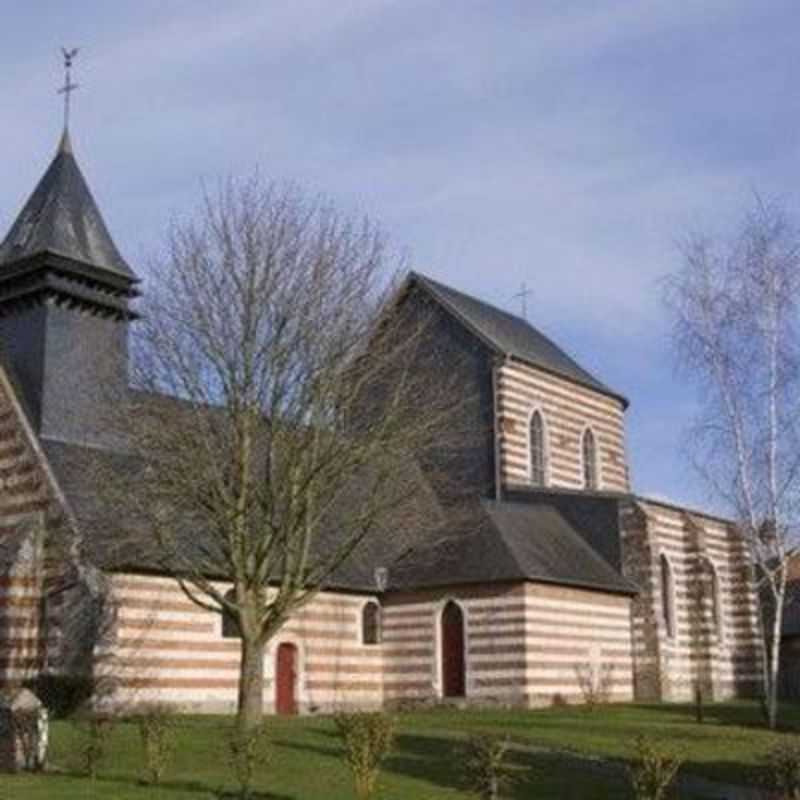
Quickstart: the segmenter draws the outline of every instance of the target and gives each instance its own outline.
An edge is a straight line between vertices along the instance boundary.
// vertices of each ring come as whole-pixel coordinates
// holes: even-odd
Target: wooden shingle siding
[[[581,437],[586,427],[591,427],[596,439],[599,489],[627,491],[629,487],[624,431],[624,412],[621,401],[518,361],[507,361],[498,368],[497,402],[500,476],[504,484],[515,485],[525,484],[529,482],[528,421],[533,408],[540,409],[545,425],[547,484],[554,487],[577,489],[583,488]]]
[[[690,699],[696,684],[715,699],[751,694],[760,682],[758,651],[760,637],[756,594],[748,565],[747,551],[734,527],[716,518],[651,501],[640,501],[637,511],[630,507],[623,514],[623,539],[628,575],[645,588],[635,604],[633,629],[636,657],[642,671],[649,667],[653,674],[649,690],[662,699]],[[662,613],[663,603],[660,575],[662,554],[667,558],[673,577],[674,636],[669,636]],[[721,637],[713,620],[711,597],[703,570],[707,558],[717,571]]]

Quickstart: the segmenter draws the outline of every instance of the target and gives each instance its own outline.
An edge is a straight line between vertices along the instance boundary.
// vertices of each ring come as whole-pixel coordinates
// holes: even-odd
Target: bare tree
[[[748,549],[759,591],[762,631],[761,661],[765,706],[770,727],[775,727],[777,714],[777,677],[788,560],[796,546],[800,503],[800,450],[797,431],[800,416],[800,362],[797,303],[800,266],[798,233],[783,207],[757,198],[735,234],[721,241],[702,235],[692,235],[683,244],[683,267],[667,282],[667,300],[674,319],[674,343],[679,366],[694,379],[700,390],[702,412],[691,432],[692,458],[715,495],[734,516]]]
[[[306,197],[298,188],[254,179],[228,183],[206,197],[198,215],[172,227],[163,256],[153,265],[145,316],[137,332],[132,393],[114,405],[113,423],[131,456],[130,468],[96,476],[95,484],[116,507],[121,527],[129,525],[131,536],[120,536],[121,547],[139,547],[143,536],[157,544],[159,563],[174,576],[193,603],[229,618],[241,634],[238,722],[249,729],[262,716],[265,646],[292,614],[327,586],[336,586],[343,569],[357,572],[366,549],[378,547],[388,562],[404,540],[440,523],[441,515],[429,481],[437,482],[436,465],[457,437],[459,412],[464,400],[451,365],[439,364],[427,333],[428,315],[412,304],[386,308],[400,261],[373,222],[344,215],[323,199]],[[380,544],[365,541],[379,530]],[[371,575],[357,577],[368,586]]]

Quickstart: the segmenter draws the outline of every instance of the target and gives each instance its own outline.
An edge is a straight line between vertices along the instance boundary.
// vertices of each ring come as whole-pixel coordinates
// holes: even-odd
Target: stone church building
[[[626,397],[598,380],[528,322],[420,274],[410,273],[392,304],[424,303],[439,319],[430,345],[465,357],[464,390],[481,398],[474,426],[491,431],[474,456],[488,486],[473,497],[474,528],[469,534],[419,543],[401,565],[362,562],[342,574],[288,622],[267,648],[265,694],[269,708],[281,713],[439,701],[533,705],[583,701],[594,691],[613,701],[688,698],[698,685],[714,700],[753,693],[758,687],[756,602],[744,547],[728,520],[638,495],[632,491],[625,442]],[[163,701],[199,711],[235,708],[239,643],[221,617],[193,605],[167,575],[103,544],[113,539],[115,519],[97,519],[89,462],[114,458],[114,444],[104,438],[95,409],[79,387],[102,382],[127,386],[129,329],[136,324],[137,277],[112,240],[65,134],[52,161],[0,245],[0,681],[5,688],[78,669],[66,619],[76,604],[114,605],[113,632],[84,656],[112,668],[117,702]]]

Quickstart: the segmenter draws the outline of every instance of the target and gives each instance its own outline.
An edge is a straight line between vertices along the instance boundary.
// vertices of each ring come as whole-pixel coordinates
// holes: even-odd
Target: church
[[[471,535],[420,543],[401,564],[364,563],[344,572],[288,621],[268,645],[264,694],[268,710],[283,714],[438,703],[532,706],[593,701],[684,700],[699,689],[715,700],[755,694],[760,689],[757,603],[745,547],[730,521],[634,493],[624,444],[627,398],[588,372],[529,322],[422,274],[409,273],[391,305],[424,303],[438,314],[434,347],[465,355],[464,390],[481,398],[475,422],[490,432],[474,453],[486,489],[475,490]],[[168,574],[102,544],[113,536],[115,518],[97,518],[89,461],[114,457],[114,443],[98,435],[96,409],[77,387],[101,382],[127,385],[129,333],[136,324],[135,299],[143,288],[114,242],[64,132],[54,157],[0,244],[0,682],[5,689],[80,669],[70,642],[69,608],[114,604],[112,633],[83,656],[114,673],[113,702],[130,705],[158,701],[189,711],[228,712],[236,706],[239,642],[221,617],[191,603]]]

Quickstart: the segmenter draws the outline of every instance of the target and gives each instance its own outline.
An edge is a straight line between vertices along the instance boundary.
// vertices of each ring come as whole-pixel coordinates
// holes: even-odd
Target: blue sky
[[[512,298],[524,280],[533,291],[528,317],[603,380],[629,397],[628,442],[636,490],[702,505],[707,498],[683,459],[681,442],[694,408],[694,392],[674,376],[657,281],[679,263],[674,241],[689,229],[723,229],[734,221],[754,188],[794,206],[800,166],[800,52],[797,47],[800,6],[790,1],[695,0],[639,2],[513,0],[320,0],[215,2],[168,0],[121,3],[1,2],[5,30],[0,88],[4,120],[0,161],[0,227],[6,229],[51,157],[60,130],[60,45],[80,45],[72,130],[77,155],[121,249],[136,267],[156,248],[169,217],[193,207],[203,179],[247,173],[258,165],[269,176],[293,178],[379,218],[398,244],[409,247],[415,268],[511,310],[520,308]]]

